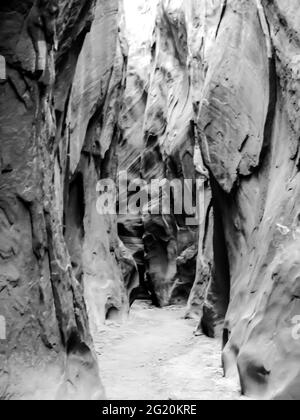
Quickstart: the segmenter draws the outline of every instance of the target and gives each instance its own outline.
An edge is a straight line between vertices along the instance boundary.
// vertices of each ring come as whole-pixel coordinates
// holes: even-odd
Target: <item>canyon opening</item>
[[[0,9],[0,400],[111,400],[101,413],[134,416],[142,413],[130,401],[173,401],[164,405],[148,405],[143,414],[197,414],[197,405],[176,405],[176,401],[227,400],[300,400],[300,58],[300,9],[298,0],[1,0]],[[128,401],[122,407],[112,404],[117,400]]]

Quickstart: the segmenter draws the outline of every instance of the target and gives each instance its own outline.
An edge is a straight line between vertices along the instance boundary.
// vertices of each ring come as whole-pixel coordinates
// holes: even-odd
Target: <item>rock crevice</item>
[[[6,322],[7,337],[0,341],[0,398],[100,398],[104,396],[92,341],[104,322],[125,319],[134,300],[141,296],[151,298],[158,307],[181,303],[187,304],[186,317],[200,319],[199,328],[211,337],[223,336],[223,362],[225,375],[236,378],[245,395],[266,399],[299,398],[299,346],[292,333],[294,319],[300,312],[299,297],[299,145],[300,11],[296,0],[123,0],[29,0],[11,3],[5,0],[0,4],[0,55],[4,57],[6,78],[0,81],[0,318]],[[169,215],[158,210],[163,196],[159,190],[150,199],[154,215],[141,208],[132,215],[100,215],[97,210],[97,181],[108,178],[117,182],[122,171],[127,171],[128,183],[139,177],[147,183],[190,179],[202,187],[193,191],[193,198],[200,197],[202,215],[200,224],[186,225],[187,209],[180,215],[176,207],[181,200],[180,190],[174,188],[169,194],[176,201]]]

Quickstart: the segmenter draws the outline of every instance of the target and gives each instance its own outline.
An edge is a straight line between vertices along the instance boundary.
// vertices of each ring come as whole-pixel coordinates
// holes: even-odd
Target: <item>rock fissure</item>
[[[104,379],[110,397],[117,391],[128,397],[144,371],[149,383],[149,396],[186,397],[182,384],[195,398],[209,395],[207,388],[194,374],[200,365],[207,382],[224,394],[237,398],[236,382],[246,396],[268,399],[299,399],[299,347],[295,338],[295,321],[300,312],[298,291],[299,271],[299,148],[300,10],[296,0],[189,0],[36,0],[19,2],[3,1],[0,7],[0,66],[0,71],[0,322],[5,321],[6,338],[0,337],[0,399],[46,398],[97,399],[105,397],[100,377]],[[99,215],[97,184],[107,178],[116,183],[125,171],[127,175],[128,199],[136,199],[137,213]],[[181,189],[173,187],[168,192],[159,187],[149,198],[152,214],[143,208],[141,187],[136,187],[138,178],[145,184],[192,180],[192,211],[178,209],[183,199]],[[116,375],[112,365],[124,359],[121,371],[125,378],[112,384],[107,375]],[[221,355],[212,348],[222,343],[222,363],[226,378],[222,383],[215,363]],[[202,217],[193,225],[186,224],[186,218],[194,216],[197,198]],[[168,214],[161,214],[162,200],[174,201]],[[115,346],[111,361],[106,352],[110,343]],[[144,352],[131,359],[132,346]],[[178,343],[171,329],[180,328]],[[152,342],[144,332],[145,327],[151,331]],[[208,355],[213,362],[214,372],[209,369]],[[172,379],[162,378],[159,369]]]

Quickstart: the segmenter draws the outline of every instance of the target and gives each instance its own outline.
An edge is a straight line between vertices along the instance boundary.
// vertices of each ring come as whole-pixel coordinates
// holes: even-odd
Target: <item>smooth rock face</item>
[[[238,380],[244,394],[257,398],[276,399],[300,399],[299,343],[294,324],[300,316],[299,264],[300,258],[299,172],[300,104],[300,13],[298,0],[124,0],[125,12],[118,0],[78,1],[48,0],[14,2],[3,0],[0,6],[0,54],[6,58],[7,79],[0,83],[0,399],[31,398],[102,398],[104,393],[100,380],[91,337],[104,322],[125,318],[141,284],[158,306],[187,301],[186,317],[200,318],[199,329],[209,336],[223,335],[223,362],[225,374]],[[116,180],[121,171],[127,172],[129,182],[141,176],[147,183],[154,179],[202,179],[205,187],[198,191],[202,202],[203,220],[199,226],[187,227],[184,221],[186,215],[150,215],[142,208],[135,214],[116,216],[100,216],[97,211],[97,181],[107,178]],[[150,204],[157,210],[161,199],[158,193]],[[181,201],[180,193],[175,193],[176,202]],[[128,27],[124,32],[124,17]]]
[[[229,305],[225,321],[223,358],[226,375],[235,374],[239,376],[244,394],[260,398],[299,398],[299,344],[293,335],[293,319],[300,311],[298,295],[299,285],[299,236],[297,204],[299,200],[298,174],[299,112],[299,29],[300,17],[297,2],[270,2],[228,1],[211,54],[207,58],[207,70],[198,115],[198,125],[205,162],[211,173],[212,187],[215,215],[215,224],[219,224],[218,235],[223,226],[224,239],[214,243],[215,271],[220,271],[220,264],[228,264],[228,272],[223,270],[223,287],[229,286]],[[212,312],[214,316],[223,315],[224,307],[224,293],[219,293],[220,280],[214,279],[209,290],[202,323],[208,331],[213,324],[207,313]]]
[[[126,286],[127,280],[123,277],[121,264],[123,260],[124,253],[120,247],[120,242],[117,231],[116,216],[98,214],[96,206],[98,195],[96,188],[97,180],[109,178],[115,180],[117,176],[118,161],[117,148],[119,139],[118,118],[124,86],[124,78],[126,67],[127,45],[124,35],[123,16],[118,0],[112,1],[102,0],[97,2],[94,18],[90,33],[86,37],[76,67],[67,116],[67,124],[69,128],[70,156],[70,169],[69,180],[70,200],[73,185],[82,189],[82,195],[77,203],[70,203],[70,210],[84,206],[81,223],[84,234],[82,238],[78,253],[71,253],[72,264],[77,268],[81,264],[81,274],[90,323],[93,334],[111,314],[120,319],[126,317],[129,309],[129,300]],[[70,248],[74,247],[74,234],[78,230],[68,215],[66,216],[67,229],[66,238]],[[131,267],[132,272],[124,275],[138,273],[134,263]]]
[[[214,47],[214,53],[210,57],[202,94],[198,119],[198,126],[203,138],[203,142],[208,145],[205,155],[205,159],[222,189],[229,193],[232,189],[239,175],[244,176],[250,175],[258,165],[264,138],[264,131],[269,102],[269,69],[266,45],[256,7],[252,2],[239,2],[235,4],[229,3],[219,27]]]
[[[188,0],[190,1],[160,0],[158,7],[152,50],[151,72],[148,85],[143,77],[142,90],[135,101],[134,114],[139,119],[143,114],[143,146],[139,129],[127,130],[127,138],[134,139],[143,153],[135,168],[146,179],[181,176],[196,178],[193,162],[194,144],[200,144],[205,166],[210,172],[210,184],[205,187],[205,228],[200,226],[196,276],[188,302],[187,317],[201,315],[200,327],[208,336],[223,334],[224,344],[223,360],[226,375],[237,375],[245,394],[260,398],[299,398],[299,345],[293,334],[295,318],[300,313],[298,276],[299,220],[297,206],[299,199],[298,177],[299,161],[299,8],[296,1]],[[190,262],[198,239],[179,240],[180,223],[174,215],[164,218],[143,215],[146,271],[158,302],[163,305],[171,302],[174,290],[175,296],[184,294],[181,287],[176,286],[178,277],[185,282],[196,265]],[[192,271],[184,270],[187,262]],[[138,72],[132,68],[130,77]]]
[[[119,27],[119,5],[117,1],[105,0],[97,1],[45,1],[2,2],[0,6],[0,54],[6,58],[7,80],[0,83],[0,276],[0,317],[6,324],[6,339],[0,340],[0,399],[43,398],[97,399],[104,396],[93,348],[86,308],[87,303],[91,327],[96,327],[112,309],[124,313],[128,312],[128,298],[123,276],[118,263],[125,259],[117,233],[115,219],[100,217],[96,211],[96,183],[101,177],[114,176],[116,169],[115,146],[118,140],[116,122],[118,117],[119,97],[122,91],[125,47]]]

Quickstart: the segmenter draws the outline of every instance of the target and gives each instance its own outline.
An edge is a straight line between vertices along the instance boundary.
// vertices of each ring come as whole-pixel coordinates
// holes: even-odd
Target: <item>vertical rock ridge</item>
[[[136,296],[149,296],[157,306],[187,303],[186,316],[200,318],[199,328],[210,337],[223,336],[223,362],[225,374],[239,381],[243,394],[264,399],[299,399],[299,345],[293,334],[294,318],[299,315],[299,186],[300,14],[298,0],[156,0],[123,0],[100,0],[29,0],[10,2],[3,0],[0,6],[0,54],[5,58],[7,78],[0,81],[0,314],[6,324],[7,338],[0,341],[0,399],[43,398],[95,399],[104,397],[92,341],[105,321],[125,319]],[[97,181],[107,178],[117,181],[121,171],[127,171],[129,182],[140,177],[147,182],[180,179],[202,180],[205,187],[200,191],[204,222],[198,226],[185,226],[185,214],[179,216],[173,207],[170,215],[148,214],[142,208],[135,215],[100,215],[97,211]],[[158,191],[151,199],[152,208],[158,210],[163,195]],[[179,192],[172,191],[171,196],[180,202]]]
[[[119,1],[48,1],[2,2],[0,8],[0,52],[6,59],[7,80],[0,84],[0,122],[1,132],[0,153],[1,173],[0,177],[1,227],[0,315],[6,322],[7,338],[0,341],[0,396],[4,399],[60,399],[98,399],[104,395],[90,333],[89,322],[93,328],[97,321],[91,312],[91,303],[89,294],[90,280],[96,276],[101,287],[100,271],[106,254],[110,258],[111,286],[100,302],[100,321],[104,322],[106,301],[111,293],[117,301],[118,309],[126,314],[128,306],[125,285],[115,257],[110,251],[118,252],[118,236],[106,232],[114,221],[103,221],[96,213],[96,184],[99,178],[99,162],[105,152],[117,141],[118,96],[122,93],[124,83],[125,59],[124,43],[119,32]],[[84,124],[92,119],[96,111],[96,107],[100,105],[104,128],[95,118],[88,128],[82,123],[79,135],[75,124],[85,114]],[[96,51],[95,45],[100,32],[107,44]],[[91,82],[94,98],[88,97],[86,87]],[[101,228],[105,233],[102,245],[95,237],[101,234]],[[92,264],[97,251],[100,267]],[[76,112],[82,100],[87,100],[77,116]],[[93,66],[82,73],[84,64]],[[87,60],[90,51],[92,62]]]
[[[298,124],[299,74],[299,14],[295,1],[238,1],[234,0],[211,2],[198,0],[186,2],[161,0],[158,7],[152,51],[151,75],[143,85],[148,87],[141,110],[144,117],[144,152],[142,162],[142,173],[145,179],[180,176],[196,178],[196,173],[187,172],[182,156],[193,156],[193,145],[199,141],[205,166],[210,172],[210,185],[206,184],[205,195],[207,225],[199,230],[198,263],[187,309],[187,317],[203,314],[200,325],[209,336],[223,335],[223,361],[226,374],[235,376],[241,382],[243,394],[261,398],[296,398],[299,375],[294,362],[298,354],[297,343],[292,336],[293,315],[297,314],[296,301],[291,297],[296,286],[297,266],[296,260],[298,239],[296,210],[298,199],[297,179],[299,170],[299,129]],[[181,230],[178,218],[172,216],[166,221],[149,217],[144,220],[149,279],[161,304],[168,304],[176,286],[178,274],[182,279],[187,250],[180,256],[178,234]],[[196,133],[192,134],[187,128],[191,120],[196,126]],[[178,257],[183,264],[182,270],[175,266],[173,260]],[[171,248],[173,257],[167,259]],[[173,221],[178,225],[172,231]],[[157,257],[165,254],[163,261]]]

